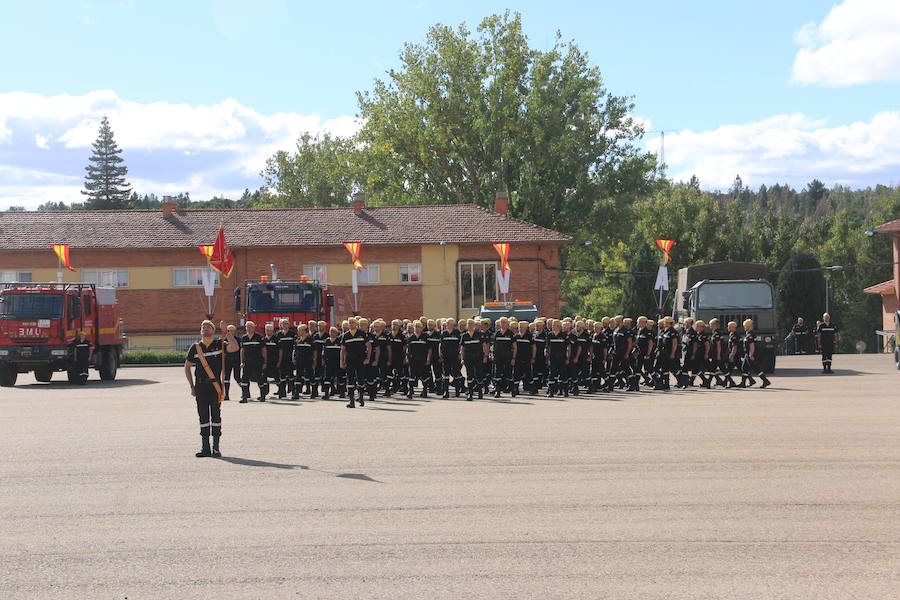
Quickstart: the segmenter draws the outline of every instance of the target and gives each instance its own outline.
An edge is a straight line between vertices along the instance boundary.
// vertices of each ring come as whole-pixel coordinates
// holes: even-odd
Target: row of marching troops
[[[232,377],[241,383],[241,402],[250,401],[250,383],[259,385],[259,401],[264,401],[275,384],[278,398],[338,398],[347,398],[351,408],[383,395],[401,394],[411,399],[419,385],[421,398],[431,393],[448,397],[483,398],[485,393],[517,395],[521,392],[535,394],[545,387],[547,396],[564,396],[617,390],[638,391],[641,385],[658,390],[670,389],[674,377],[676,388],[721,386],[725,388],[754,386],[758,377],[765,388],[770,384],[758,359],[752,320],[722,325],[714,319],[707,323],[688,318],[678,324],[669,316],[657,322],[642,316],[635,320],[618,316],[594,320],[578,318],[538,319],[531,323],[504,317],[493,323],[487,319],[429,319],[384,321],[353,317],[342,322],[340,328],[315,320],[294,328],[285,318],[277,329],[269,323],[260,335],[251,321],[246,324],[246,335],[239,338],[236,350],[225,354],[225,398],[229,392]],[[236,340],[236,328],[228,326]],[[740,384],[732,377],[739,372]]]

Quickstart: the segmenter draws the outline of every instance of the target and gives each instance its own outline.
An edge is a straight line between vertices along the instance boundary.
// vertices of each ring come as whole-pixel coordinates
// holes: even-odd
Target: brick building
[[[353,312],[350,256],[341,243],[347,241],[362,242],[361,259],[368,269],[359,273],[359,314],[386,318],[426,316],[463,318],[474,314],[481,302],[499,299],[496,278],[498,257],[491,243],[511,242],[509,300],[534,300],[545,315],[559,315],[559,245],[571,242],[570,237],[508,216],[507,199],[499,198],[493,212],[475,205],[433,205],[366,207],[360,202],[341,208],[214,210],[181,211],[166,203],[163,210],[0,212],[0,275],[3,281],[57,281],[57,259],[50,249],[50,243],[70,243],[72,264],[78,272],[63,272],[63,281],[88,281],[117,286],[130,348],[172,348],[191,342],[208,307],[201,279],[207,262],[196,246],[213,242],[220,223],[224,220],[227,241],[235,257],[235,271],[225,283],[226,321],[237,322],[231,299],[235,286],[270,272],[269,264],[275,264],[280,278],[297,279],[303,275],[326,282],[336,297],[335,316],[341,319]],[[216,312],[223,289],[218,284],[211,304]]]

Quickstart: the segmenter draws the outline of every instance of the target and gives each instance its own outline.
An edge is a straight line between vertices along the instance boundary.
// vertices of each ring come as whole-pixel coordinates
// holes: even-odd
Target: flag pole
[[[225,333],[223,333],[222,346],[222,360],[220,377],[221,381],[221,395],[219,399],[220,404],[224,399],[224,395],[225,383],[224,379],[225,367],[225,357],[227,349],[227,324],[225,321],[225,289],[224,280],[226,277],[220,273],[222,276],[220,279],[220,290],[221,294],[220,307],[220,311],[222,322],[225,323]],[[224,238],[224,219],[220,219],[220,230],[223,234]]]

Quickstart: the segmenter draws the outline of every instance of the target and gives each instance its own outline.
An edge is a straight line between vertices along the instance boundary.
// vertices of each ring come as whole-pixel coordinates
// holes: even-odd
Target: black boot
[[[327,382],[323,382],[322,386],[323,396],[323,400],[326,401],[330,400],[331,390],[331,384]]]
[[[209,436],[201,436],[202,447],[200,451],[194,454],[197,457],[208,457],[212,456],[210,445]]]
[[[548,389],[546,395],[549,399],[555,396],[556,386],[553,382],[548,385]]]
[[[450,381],[448,377],[443,380],[443,392],[442,397],[445,399],[449,399],[450,393]],[[457,398],[459,395],[459,390],[457,386]]]
[[[707,389],[711,389],[712,380],[712,376],[706,376],[700,375],[702,383],[701,384],[703,388]]]
[[[766,374],[762,372],[758,375],[762,381],[761,389],[764,389],[770,386],[771,384],[770,380],[764,375]]]
[[[212,457],[222,457],[221,453],[219,449],[219,444],[220,436],[214,434],[211,454]]]
[[[725,376],[725,388],[728,389],[736,387],[736,385],[733,379],[730,374],[729,374]]]
[[[318,384],[314,382],[311,386],[311,391],[310,398],[313,399],[318,398]]]
[[[747,379],[747,376],[742,374],[741,377],[741,382],[733,387],[737,388],[745,388],[747,387],[746,383]]]
[[[571,390],[571,395],[574,396],[579,396],[579,384],[575,381],[572,385]]]
[[[483,399],[483,387],[480,385],[478,385],[477,388],[477,395],[479,400]]]
[[[248,402],[250,398],[249,385],[246,386],[242,385],[241,388],[242,395],[241,399],[238,403],[246,403]]]
[[[473,389],[472,385],[467,385],[466,390],[466,400],[469,401],[473,401]]]
[[[354,408],[356,407],[355,400],[354,395],[355,397],[355,388],[349,388],[347,394],[349,399],[349,403],[346,406],[349,408]]]
[[[516,397],[518,395],[519,391],[519,382],[515,382],[512,387],[511,394],[512,397]]]
[[[225,382],[224,387],[224,392],[223,401],[230,401],[229,395],[230,387],[230,382]]]
[[[750,376],[748,374],[747,379],[748,377],[747,387],[751,387],[755,385],[756,384],[756,380]]]
[[[428,397],[428,387],[427,385],[423,385],[422,390],[419,397],[423,399]]]

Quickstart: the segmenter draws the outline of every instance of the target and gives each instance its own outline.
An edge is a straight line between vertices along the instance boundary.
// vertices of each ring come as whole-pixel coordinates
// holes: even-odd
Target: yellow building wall
[[[174,348],[175,341],[174,336],[168,335],[157,336],[139,335],[134,336],[128,335],[128,350],[153,349],[166,349],[170,350]]]
[[[456,266],[459,255],[458,245],[450,244],[443,246],[435,244],[422,246],[421,261],[422,275],[423,311],[425,315],[441,318],[446,317],[457,317]]]

